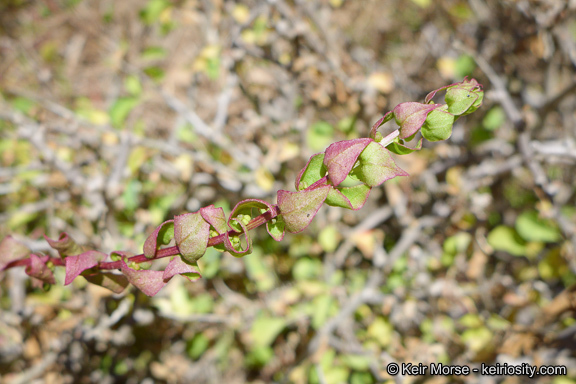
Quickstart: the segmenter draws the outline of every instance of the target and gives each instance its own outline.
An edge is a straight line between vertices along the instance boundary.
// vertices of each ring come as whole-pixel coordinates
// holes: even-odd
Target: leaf
[[[323,153],[319,153],[310,157],[307,164],[300,172],[296,179],[295,186],[296,190],[303,190],[316,182],[324,177],[327,173],[327,169],[323,162],[325,154]]]
[[[279,190],[277,194],[278,205],[285,222],[285,227],[288,232],[295,233],[302,231],[308,226],[325,200],[331,187],[329,186],[321,186],[314,189],[297,192],[291,192],[283,190]]]
[[[205,220],[220,234],[222,234],[228,231],[225,215],[223,209],[220,207],[216,208],[213,204],[209,206],[200,209],[200,213]]]
[[[241,228],[235,228],[231,226],[231,218],[238,218],[239,215],[246,215],[252,217],[252,209],[263,210],[264,212],[269,211],[273,211],[275,206],[265,201],[257,199],[247,199],[241,201],[237,203],[229,217],[228,224],[230,227],[236,230]]]
[[[474,103],[478,98],[477,94],[473,93],[466,89],[456,87],[454,88],[448,89],[445,98],[446,102],[448,105],[448,112],[449,112],[455,115],[460,115],[466,112]]]
[[[422,138],[420,138],[416,146],[417,147],[411,148],[406,146],[402,143],[398,142],[393,142],[389,144],[386,148],[387,149],[393,153],[400,155],[404,155],[412,153],[412,152],[420,150],[422,147]]]
[[[167,284],[163,277],[164,271],[140,270],[134,270],[127,265],[124,259],[121,259],[121,268],[122,272],[129,282],[139,289],[148,296],[154,296]]]
[[[187,262],[180,257],[176,256],[171,260],[167,266],[164,271],[163,276],[164,281],[168,282],[172,277],[178,274],[182,275],[191,281],[194,281],[202,277],[202,276],[197,267],[198,266]]]
[[[429,114],[421,129],[421,133],[424,138],[430,141],[435,141],[446,140],[451,136],[452,128],[455,118],[453,115],[444,110],[436,109]]]
[[[500,225],[493,229],[489,234],[487,238],[488,243],[496,250],[504,251],[516,256],[524,256],[527,251],[526,243],[518,234],[514,229],[503,225]]]
[[[346,177],[352,169],[359,155],[373,140],[368,138],[363,138],[336,142],[329,146],[325,152],[324,163],[328,171],[328,177],[334,186],[339,185]]]
[[[203,256],[206,250],[209,237],[210,224],[204,220],[199,211],[195,213],[189,213],[175,216],[174,221],[174,235],[175,241],[180,253],[184,259],[190,263],[193,263]]]
[[[369,137],[377,141],[378,136],[377,132],[381,138],[381,136],[378,132],[378,130],[382,125],[391,120],[394,116],[394,114],[390,111],[389,111],[381,118],[375,123],[371,129]]]
[[[321,121],[312,125],[307,132],[307,143],[310,148],[315,151],[319,151],[325,148],[333,141],[333,137],[334,129],[331,124]]]
[[[32,251],[25,246],[25,245],[17,241],[11,236],[6,236],[0,243],[0,272],[10,263],[17,260],[22,259],[29,255]]]
[[[561,239],[560,233],[553,221],[539,218],[537,211],[527,211],[529,212],[524,212],[516,218],[515,227],[518,233],[524,240],[531,241],[556,242]]]
[[[53,240],[44,235],[44,237],[49,244],[53,249],[57,250],[59,254],[63,259],[69,256],[81,254],[83,251],[82,247],[75,242],[67,233],[63,232],[59,236],[58,240]]]
[[[118,294],[123,292],[125,288],[129,285],[129,281],[124,275],[120,275],[104,272],[98,272],[98,273],[87,275],[83,275],[84,278],[91,283],[108,289],[113,292]]]
[[[252,325],[251,332],[252,346],[257,347],[270,346],[274,341],[278,335],[286,326],[287,322],[284,318],[276,317],[270,317],[266,315],[261,315],[255,319]]]
[[[281,214],[275,217],[275,218],[268,222],[266,224],[267,231],[272,238],[277,241],[281,241],[284,237],[285,233],[285,222]]]
[[[406,102],[397,105],[393,111],[396,122],[400,127],[400,133],[399,138],[404,139],[413,135],[421,128],[430,112],[442,105],[438,104],[424,104],[416,102]]]
[[[54,276],[50,268],[49,269],[45,262],[49,259],[48,255],[41,258],[34,254],[30,254],[30,261],[29,265],[25,269],[25,273],[30,276],[40,280],[46,283],[55,284]]]
[[[143,251],[144,255],[148,258],[154,258],[158,249],[163,245],[168,244],[174,236],[174,220],[168,220],[163,223],[156,228],[153,233],[149,235],[145,242],[143,247]]]
[[[121,97],[113,104],[109,111],[110,119],[111,124],[116,128],[120,128],[125,121],[129,114],[140,102],[139,98],[135,97]]]
[[[65,262],[65,268],[66,272],[64,285],[68,285],[78,276],[84,271],[97,266],[99,262],[106,259],[107,255],[101,252],[91,250],[80,254],[66,257]]]
[[[407,176],[408,174],[396,165],[389,151],[384,148],[378,143],[372,142],[366,148],[359,156],[359,165],[354,169],[353,173],[357,178],[370,187],[378,186],[384,182],[397,176]]]
[[[240,244],[238,243],[236,248],[232,243],[230,239],[230,234],[226,231],[224,242],[224,246],[227,251],[236,257],[241,257],[251,253],[252,241],[248,230],[246,226],[242,221],[235,218],[230,218],[229,223],[231,219],[233,221],[239,224],[241,228],[245,238],[247,245],[245,249],[242,249]]]
[[[352,187],[332,188],[329,192],[326,201],[327,205],[356,210],[361,209],[367,200],[372,188],[364,184],[360,184]]]

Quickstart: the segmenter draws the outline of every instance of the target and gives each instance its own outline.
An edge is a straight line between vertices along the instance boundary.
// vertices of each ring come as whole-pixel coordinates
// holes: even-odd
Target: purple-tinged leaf
[[[306,228],[313,219],[317,212],[324,202],[329,192],[332,187],[328,186],[319,186],[318,188],[296,192],[291,192],[283,190],[279,190],[277,194],[278,206],[285,222],[285,227],[288,232],[295,233],[300,232]]]
[[[217,208],[213,205],[209,205],[211,206],[205,207],[200,209],[200,213],[205,220],[220,234],[227,232],[228,230],[226,219],[224,212],[222,208]]]
[[[58,240],[53,240],[44,235],[44,237],[49,244],[53,249],[57,250],[59,254],[63,259],[69,256],[77,255],[82,253],[83,251],[82,247],[75,242],[67,233],[63,232],[59,236]]]
[[[0,243],[0,272],[10,263],[17,260],[22,259],[29,255],[32,252],[25,245],[17,241],[11,236],[6,236]]]
[[[279,215],[270,221],[266,223],[266,227],[269,234],[273,239],[277,241],[281,241],[284,237],[285,233],[285,223],[282,215]]]
[[[428,114],[433,110],[441,106],[440,104],[425,104],[414,102],[406,102],[397,105],[393,111],[395,116],[396,122],[400,127],[400,140],[414,135],[419,130],[425,121]]]
[[[295,186],[296,190],[303,190],[307,188],[325,176],[327,172],[326,166],[323,164],[325,153],[319,153],[310,157],[306,165],[299,173],[296,179]]]
[[[393,142],[386,146],[386,149],[390,150],[391,152],[396,154],[401,155],[409,154],[422,148],[422,138],[420,138],[416,146],[417,147],[411,148],[409,147],[400,142]]]
[[[123,259],[121,261],[121,269],[123,274],[125,275],[129,282],[139,289],[148,296],[155,296],[166,284],[166,283],[163,277],[164,271],[142,270],[136,270],[129,267]]]
[[[252,241],[248,230],[246,226],[242,221],[235,218],[229,218],[236,222],[240,227],[244,235],[245,239],[247,245],[245,249],[241,249],[241,245],[239,242],[236,247],[232,243],[230,239],[230,234],[227,232],[224,239],[224,246],[227,251],[231,254],[236,257],[241,257],[251,253],[252,251]]]
[[[335,206],[355,210],[361,209],[367,200],[372,188],[364,184],[361,184],[353,187],[335,188],[331,189],[327,197],[326,203],[331,206]]]
[[[328,177],[334,186],[339,185],[346,177],[352,169],[359,155],[373,140],[368,138],[362,138],[360,139],[356,139],[337,142],[329,146],[325,152],[324,163],[328,170]]]
[[[388,180],[398,176],[407,176],[408,174],[396,165],[389,151],[382,147],[380,144],[374,142],[369,144],[364,151],[359,155],[360,164],[354,169],[353,174],[364,183],[371,187],[377,186]]]
[[[180,274],[187,278],[188,280],[193,281],[201,278],[201,274],[195,265],[189,263],[177,256],[169,262],[163,273],[163,278],[166,283],[174,276]]]
[[[113,292],[118,294],[123,292],[125,288],[129,285],[129,281],[124,275],[114,274],[106,272],[98,272],[98,273],[82,275],[89,282],[96,285],[101,286]]]
[[[241,201],[233,208],[232,212],[229,217],[228,224],[231,228],[237,231],[241,228],[238,226],[233,226],[231,220],[233,218],[238,218],[239,214],[240,215],[248,216],[252,220],[252,210],[253,208],[258,210],[258,216],[261,211],[269,211],[274,212],[274,205],[262,200],[256,199],[247,199]],[[245,220],[243,224],[248,224]]]
[[[175,216],[174,221],[174,237],[180,253],[185,260],[191,263],[193,263],[203,256],[206,250],[209,237],[210,224],[206,221],[205,221],[200,212],[196,212]]]
[[[168,220],[157,227],[152,234],[149,235],[145,242],[143,247],[143,251],[144,255],[148,258],[154,258],[158,249],[163,245],[167,244],[171,241],[174,236],[174,220]]]
[[[42,258],[34,254],[31,253],[29,265],[25,269],[26,274],[37,279],[50,284],[55,284],[54,276],[51,269],[46,265],[46,261],[50,258],[47,256],[43,256]]]
[[[65,268],[66,272],[64,285],[68,285],[78,276],[84,271],[97,266],[100,261],[104,261],[106,259],[107,255],[101,252],[91,250],[78,255],[69,256],[65,258]]]
[[[395,115],[390,111],[389,111],[373,125],[372,129],[371,129],[369,137],[373,139],[374,140],[378,141],[378,135],[377,135],[379,127],[381,126],[392,119]]]

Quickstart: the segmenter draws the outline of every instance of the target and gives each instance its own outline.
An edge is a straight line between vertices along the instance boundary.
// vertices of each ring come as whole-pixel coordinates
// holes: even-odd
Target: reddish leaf
[[[163,273],[163,278],[166,283],[174,276],[178,274],[182,275],[192,282],[202,277],[199,271],[196,267],[177,256],[173,258],[167,266]]]
[[[277,194],[278,205],[282,216],[284,220],[287,232],[296,233],[302,231],[308,226],[325,200],[331,188],[330,186],[320,186],[314,189],[297,192],[291,192],[283,190],[279,190]]]
[[[203,256],[206,250],[209,237],[210,224],[204,220],[200,212],[196,212],[175,216],[174,223],[174,237],[180,253],[184,259],[191,263],[194,262]]]
[[[397,124],[400,126],[400,133],[399,137],[402,139],[412,136],[420,129],[426,119],[427,115],[433,110],[441,106],[440,104],[425,104],[414,102],[406,102],[397,105],[393,110]]]
[[[389,111],[381,118],[375,123],[371,129],[369,137],[375,140],[377,139],[377,133],[380,126],[381,126],[390,120],[394,117],[392,111]]]
[[[143,249],[143,253],[147,258],[151,258],[155,257],[157,251],[160,247],[162,245],[168,244],[174,235],[174,220],[168,220],[157,227],[152,234],[149,235],[144,244]]]
[[[46,283],[55,284],[54,276],[50,268],[46,265],[46,261],[50,258],[47,256],[43,256],[42,258],[34,254],[30,254],[30,261],[29,265],[25,268],[25,272],[30,276],[40,280]]]
[[[129,267],[123,259],[121,261],[121,270],[131,284],[132,284],[148,296],[154,296],[167,284],[163,277],[164,271],[142,270],[136,270]]]
[[[72,283],[72,281],[84,271],[91,268],[97,266],[99,262],[106,259],[107,255],[101,252],[91,250],[83,253],[79,255],[69,256],[65,258],[66,271],[65,280],[65,285]]]
[[[6,236],[0,243],[0,271],[2,271],[10,262],[22,259],[29,255],[31,252],[28,248],[21,243],[17,241],[11,236]]]
[[[67,233],[63,232],[59,236],[58,240],[53,240],[44,235],[44,237],[49,244],[52,248],[58,251],[59,255],[63,258],[69,256],[81,254],[83,250],[81,246],[76,243]]]
[[[368,138],[362,138],[360,139],[356,139],[337,142],[329,146],[325,152],[324,163],[328,170],[328,177],[334,186],[339,185],[346,177],[352,169],[359,155],[373,140]]]
[[[113,292],[118,294],[123,292],[125,288],[129,285],[128,279],[123,275],[115,274],[104,272],[98,272],[98,273],[87,275],[82,275],[86,280],[93,284],[101,286],[108,289]]]
[[[238,245],[238,248],[234,247],[230,239],[230,236],[228,232],[226,233],[224,241],[224,246],[227,251],[236,257],[241,257],[251,253],[252,251],[251,247],[252,243],[250,235],[248,230],[245,224],[241,221],[235,218],[231,218],[231,220],[235,221],[241,228],[245,238],[247,244],[246,249],[241,249],[241,245]]]
[[[220,234],[222,234],[228,231],[228,229],[224,212],[222,208],[217,208],[213,205],[209,205],[211,206],[205,207],[200,209],[200,213],[205,220]]]

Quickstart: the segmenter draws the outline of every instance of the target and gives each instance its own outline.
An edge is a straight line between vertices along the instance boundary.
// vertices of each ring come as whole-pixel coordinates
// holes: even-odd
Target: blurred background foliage
[[[561,384],[576,383],[574,301],[576,228],[575,188],[576,138],[576,2],[571,1],[487,0],[277,0],[273,1],[183,0],[174,1],[12,0],[0,2],[0,237],[12,234],[36,252],[50,252],[41,234],[54,238],[64,230],[82,244],[106,252],[120,249],[140,254],[145,237],[162,221],[213,203],[227,211],[244,197],[273,201],[277,189],[293,190],[294,179],[309,157],[335,141],[367,136],[372,123],[401,101],[422,101],[428,91],[473,75],[487,90],[483,108],[458,122],[449,141],[425,144],[423,150],[396,160],[411,176],[392,180],[372,193],[364,209],[354,212],[324,206],[309,228],[278,243],[261,230],[255,230],[254,253],[241,259],[209,249],[200,262],[204,278],[192,284],[177,278],[152,299],[131,288],[119,296],[79,279],[65,288],[61,271],[56,275],[60,283],[47,292],[33,288],[21,269],[3,273],[0,283],[0,375],[3,383],[374,383],[523,382],[525,377],[390,377],[384,369],[389,362],[464,364],[561,364],[570,368],[566,377],[539,377],[538,382]]]

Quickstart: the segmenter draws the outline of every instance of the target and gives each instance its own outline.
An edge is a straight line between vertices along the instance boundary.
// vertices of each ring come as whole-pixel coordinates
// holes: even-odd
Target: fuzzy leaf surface
[[[163,277],[164,271],[142,270],[136,270],[129,267],[123,259],[121,261],[121,268],[122,272],[129,282],[148,296],[154,296],[166,285],[167,281],[165,281]]]
[[[65,285],[69,285],[72,281],[84,271],[91,268],[97,266],[100,261],[104,261],[106,259],[107,255],[101,252],[92,250],[76,255],[66,257],[65,262],[65,268],[66,272],[65,277]]]
[[[178,248],[183,258],[190,263],[193,263],[203,256],[206,250],[209,237],[210,224],[204,220],[199,211],[195,213],[189,213],[175,216],[174,221],[174,237]]]
[[[342,141],[334,143],[328,147],[325,153],[324,162],[328,170],[328,177],[334,186],[339,185],[346,177],[352,169],[359,155],[373,140],[369,138],[360,138],[362,139],[357,139]]]
[[[363,207],[363,206],[367,200],[372,188],[364,184],[351,187],[334,188],[329,191],[326,201],[327,205],[345,208],[353,210],[357,210]]]
[[[455,118],[452,114],[442,109],[436,109],[429,115],[421,130],[422,136],[429,141],[439,141],[448,139],[452,133],[452,128]]]
[[[399,138],[402,139],[412,136],[421,128],[430,112],[442,105],[436,104],[424,104],[416,102],[407,102],[397,105],[393,110],[396,122],[400,127],[400,133]]]
[[[384,148],[378,143],[372,142],[366,148],[359,156],[360,161],[359,166],[354,169],[353,173],[357,178],[370,187],[378,186],[384,182],[397,176],[407,176],[408,174],[396,165],[389,151]]]
[[[211,206],[205,207],[200,209],[200,213],[205,220],[220,234],[227,232],[228,228],[226,218],[223,210],[221,207],[217,208],[213,205],[209,205]]]
[[[168,281],[175,275],[179,274],[185,277],[190,281],[194,281],[202,277],[201,276],[200,272],[195,265],[187,262],[176,255],[169,263],[165,269],[163,273],[163,280]]]
[[[280,209],[280,213],[283,217],[285,222],[285,227],[288,232],[297,233],[305,229],[310,223],[325,200],[331,188],[330,186],[320,186],[314,189],[297,192],[291,192],[283,190],[279,190],[277,194],[278,205]]]
[[[40,257],[34,254],[30,254],[30,261],[29,265],[25,269],[25,273],[30,276],[49,284],[55,284],[55,279],[53,274],[46,264],[47,259],[48,261],[48,256]]]

